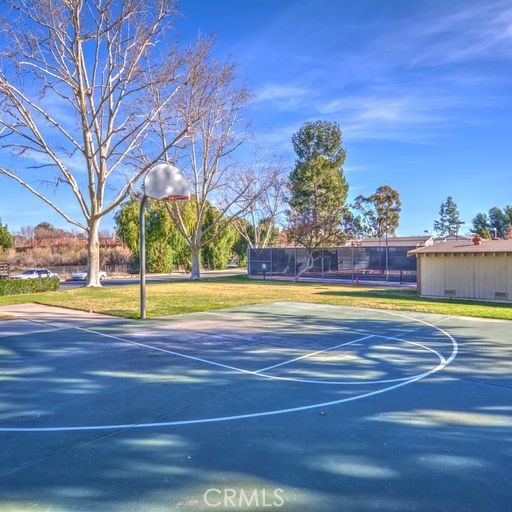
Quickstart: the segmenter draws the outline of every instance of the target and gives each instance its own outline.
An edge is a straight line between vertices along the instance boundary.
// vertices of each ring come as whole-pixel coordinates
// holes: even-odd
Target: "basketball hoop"
[[[179,169],[169,164],[159,164],[151,169],[145,176],[143,187],[144,194],[152,199],[173,201],[180,200],[186,200],[190,199],[190,188],[185,176],[181,173]]]
[[[164,201],[176,201],[187,200],[190,198],[184,195],[170,195],[161,199]]]
[[[156,200],[173,201],[181,201],[190,199],[190,187],[184,175],[174,166],[167,164],[159,164],[149,170],[145,177],[143,185],[143,196],[141,202],[139,218],[139,232],[140,240],[139,247],[140,255],[139,259],[140,263],[140,315],[141,319],[145,319],[146,315],[145,270],[145,221],[144,214],[145,208],[148,198]]]

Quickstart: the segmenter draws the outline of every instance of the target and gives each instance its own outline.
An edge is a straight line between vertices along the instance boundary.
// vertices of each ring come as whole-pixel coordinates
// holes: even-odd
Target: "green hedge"
[[[11,295],[53,291],[57,290],[59,286],[59,279],[54,277],[50,278],[45,276],[45,278],[29,279],[25,280],[19,279],[0,279],[0,296],[7,295]]]

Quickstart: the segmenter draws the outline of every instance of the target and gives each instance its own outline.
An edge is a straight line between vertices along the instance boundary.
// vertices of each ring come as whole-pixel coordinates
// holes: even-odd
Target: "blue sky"
[[[198,31],[216,34],[218,56],[230,55],[238,64],[240,76],[246,80],[254,97],[247,112],[256,145],[283,155],[293,164],[290,136],[306,121],[319,119],[337,121],[342,128],[347,155],[345,170],[350,186],[350,197],[371,194],[379,185],[388,184],[399,190],[402,200],[402,213],[399,234],[422,234],[425,229],[431,229],[442,201],[451,194],[459,206],[461,217],[468,225],[477,212],[512,203],[512,143],[512,3],[508,1],[463,1],[283,0],[183,0],[180,5],[182,16],[177,22],[177,30],[184,41],[192,39]],[[13,228],[46,220],[60,226],[67,225],[35,198],[2,178],[2,200],[0,216]]]

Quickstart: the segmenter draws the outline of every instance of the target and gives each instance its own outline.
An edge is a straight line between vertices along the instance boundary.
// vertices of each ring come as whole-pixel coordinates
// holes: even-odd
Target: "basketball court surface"
[[[286,302],[176,316],[143,322],[60,314],[29,320],[0,321],[0,511],[147,511],[202,510],[377,511],[512,511],[512,322]]]

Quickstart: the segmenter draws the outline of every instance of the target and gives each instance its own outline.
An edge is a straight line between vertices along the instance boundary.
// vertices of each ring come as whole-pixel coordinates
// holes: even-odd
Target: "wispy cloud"
[[[299,86],[274,84],[265,84],[255,92],[256,101],[264,101],[280,99],[299,98],[306,96],[310,92],[309,89]]]
[[[367,27],[358,27],[363,38],[351,34],[350,45],[346,46],[314,36],[309,55],[305,55],[301,41],[295,40],[296,51],[289,54],[287,62],[280,64],[289,70],[281,82],[277,80],[262,84],[256,92],[256,101],[268,103],[274,111],[287,114],[283,120],[276,119],[273,125],[274,137],[280,140],[281,126],[290,126],[290,115],[303,120],[321,118],[337,120],[344,129],[347,139],[381,139],[423,143],[441,139],[447,129],[485,123],[492,117],[481,113],[498,110],[509,100],[509,87],[512,83],[505,66],[493,66],[493,75],[484,71],[487,62],[512,58],[512,4],[508,1],[497,0],[483,2],[439,5],[423,4],[405,14],[381,21],[373,17]],[[286,80],[293,72],[299,77],[291,84]]]
[[[300,108],[304,103],[308,101],[312,93],[310,88],[305,86],[273,83],[267,83],[256,90],[254,100],[257,103],[261,103],[265,102],[271,104],[274,109],[281,110],[291,110]]]
[[[430,61],[432,64],[462,62],[472,61],[476,58],[490,58],[495,59],[500,56],[512,56],[512,5],[507,1],[488,1],[464,5],[464,8],[447,13],[422,26],[416,24],[409,35],[428,43],[413,61],[416,64],[421,62],[425,63]]]
[[[341,120],[347,137],[351,139],[384,139],[399,140],[407,142],[428,142],[441,129],[461,123],[461,119],[453,114],[452,109],[459,105],[461,101],[449,97],[421,94],[414,96],[406,91],[398,91],[393,94],[378,94],[355,96],[347,96],[315,105],[317,112],[322,116],[327,115]]]
[[[270,128],[261,131],[255,134],[255,139],[264,146],[270,146],[275,150],[289,152],[291,149],[291,139],[293,134],[297,131],[301,124],[297,122],[298,123],[289,124],[275,128]]]

